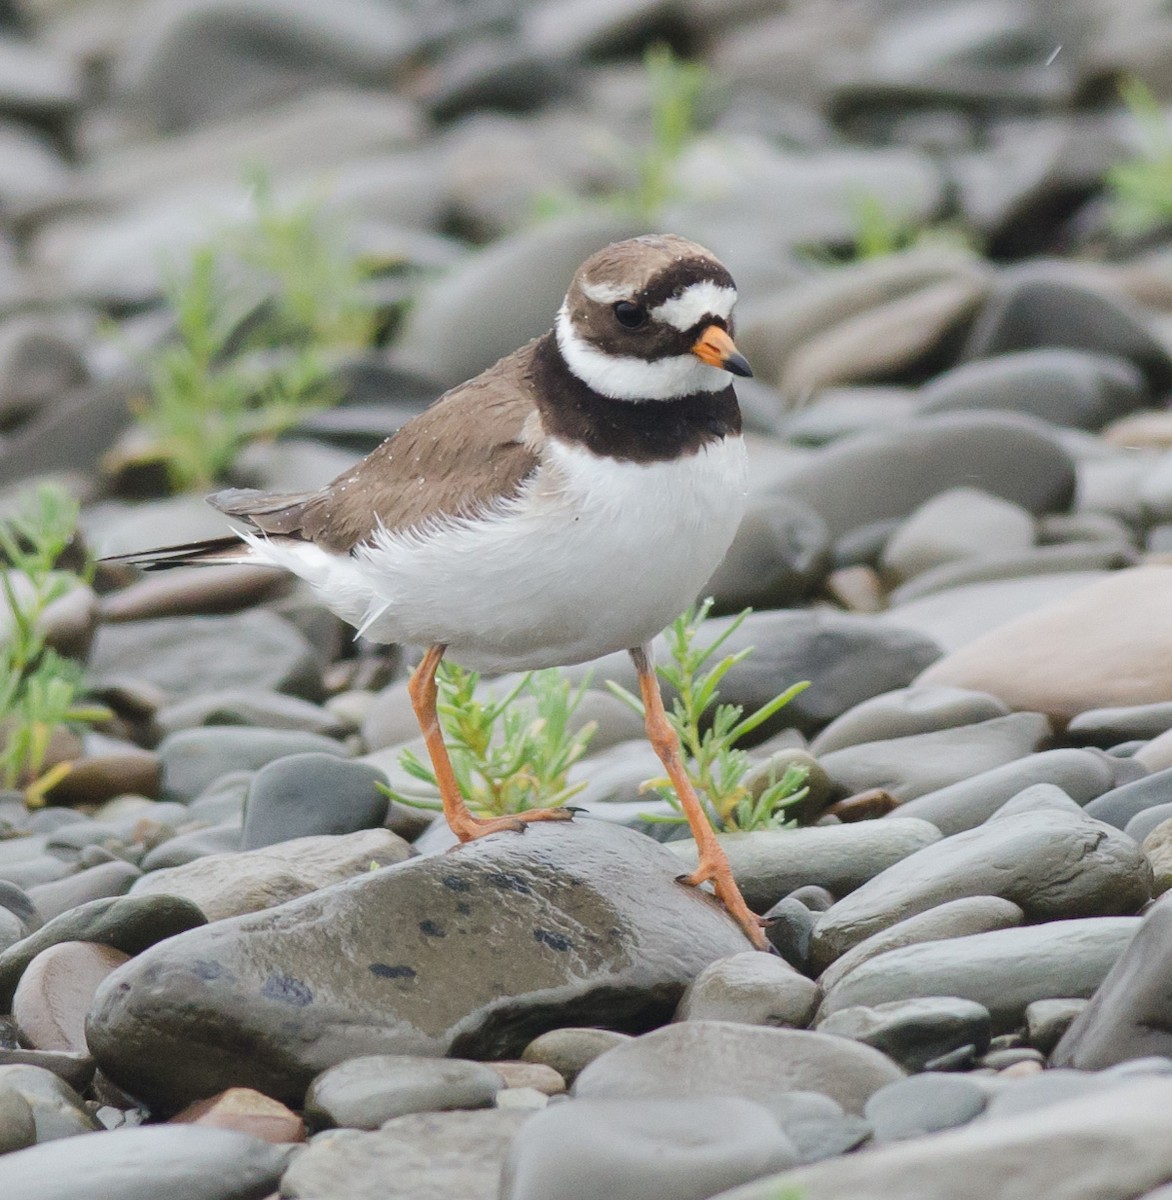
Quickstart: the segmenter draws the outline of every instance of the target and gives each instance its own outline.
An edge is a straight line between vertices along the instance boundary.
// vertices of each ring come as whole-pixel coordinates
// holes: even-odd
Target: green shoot
[[[742,831],[787,827],[786,810],[806,796],[806,769],[794,763],[755,796],[743,782],[753,762],[748,753],[736,745],[808,686],[807,682],[796,683],[747,716],[740,705],[718,704],[720,684],[729,671],[753,652],[750,646],[712,662],[715,655],[751,612],[746,609],[705,647],[696,646],[697,635],[714,602],[709,597],[699,607],[680,616],[667,630],[670,661],[657,667],[659,675],[675,692],[668,718],[680,739],[687,773],[715,831]],[[677,823],[685,821],[678,799],[666,778],[649,782],[676,809],[675,815],[648,819]],[[609,688],[642,716],[642,700],[612,681]]]
[[[374,308],[364,297],[361,265],[346,256],[324,223],[319,206],[306,204],[279,210],[263,180],[255,184],[256,212],[251,223],[195,250],[186,266],[170,273],[165,296],[176,320],[176,337],[150,364],[150,389],[138,409],[150,445],[143,457],[164,462],[173,490],[209,488],[225,476],[241,448],[251,440],[275,437],[311,413],[338,400],[324,359],[332,352],[369,345],[375,332]]]
[[[6,787],[24,786],[29,805],[42,804],[44,793],[68,771],[68,764],[60,764],[42,775],[53,734],[61,726],[105,719],[109,714],[103,707],[79,705],[78,697],[84,690],[82,668],[46,646],[41,620],[49,606],[74,586],[77,578],[56,565],[73,540],[78,511],[74,500],[59,489],[42,488],[33,496],[26,510],[0,522],[0,549],[6,564],[0,571],[0,729],[0,784]],[[89,574],[93,565],[87,563],[82,573]]]
[[[707,71],[701,64],[679,60],[668,46],[660,44],[648,48],[644,56],[651,97],[652,141],[640,163],[638,188],[635,198],[635,210],[649,219],[654,219],[672,196],[674,189],[674,172],[677,162],[696,134],[696,107],[707,81]]]
[[[1129,113],[1138,126],[1141,145],[1138,155],[1109,169],[1106,176],[1112,227],[1122,235],[1144,234],[1172,221],[1172,131],[1157,100],[1149,88],[1139,80],[1133,78],[1122,81],[1119,90]]]
[[[479,674],[445,662],[437,674],[439,697],[437,708],[461,794],[477,815],[506,816],[531,809],[562,806],[585,785],[567,785],[568,769],[584,755],[595,728],[593,722],[572,733],[569,723],[585,691],[586,683],[575,689],[556,669],[525,674],[504,697],[478,698]],[[409,750],[399,757],[404,770],[414,778],[435,787],[435,773]],[[391,799],[413,806],[439,810],[439,804],[383,789]]]

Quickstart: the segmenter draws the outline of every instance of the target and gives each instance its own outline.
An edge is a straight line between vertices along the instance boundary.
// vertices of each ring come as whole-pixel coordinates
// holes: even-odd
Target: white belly
[[[648,641],[694,600],[728,549],[743,514],[746,472],[743,440],[728,437],[677,461],[640,465],[596,457],[586,451],[553,442],[546,463],[522,494],[486,518],[445,522],[404,534],[384,533],[354,555],[333,555],[306,545],[288,546],[250,538],[258,554],[305,577],[331,609],[376,641],[447,645],[454,661],[484,671],[528,669],[579,662]]]

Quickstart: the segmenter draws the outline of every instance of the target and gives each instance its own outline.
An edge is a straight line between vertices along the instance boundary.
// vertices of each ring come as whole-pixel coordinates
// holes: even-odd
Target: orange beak
[[[738,351],[732,338],[726,330],[716,323],[706,328],[691,348],[691,352],[703,362],[742,377],[751,377],[753,373],[749,363]]]

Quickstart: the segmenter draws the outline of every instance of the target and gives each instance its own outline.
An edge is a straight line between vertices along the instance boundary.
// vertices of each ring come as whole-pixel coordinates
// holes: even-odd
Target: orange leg
[[[716,895],[758,950],[769,949],[758,918],[750,911],[736,883],[724,851],[718,841],[706,814],[683,768],[678,738],[666,715],[658,682],[647,650],[643,647],[630,649],[630,654],[637,671],[644,705],[647,736],[667,772],[698,846],[700,858],[697,870],[681,881],[692,887],[711,880]]]
[[[445,744],[436,709],[437,693],[435,675],[446,648],[443,644],[430,647],[408,682],[409,695],[429,753],[439,789],[446,821],[459,840],[463,842],[504,830],[523,832],[528,822],[572,819],[573,811],[567,808],[536,809],[510,816],[483,818],[473,816],[461,795]]]

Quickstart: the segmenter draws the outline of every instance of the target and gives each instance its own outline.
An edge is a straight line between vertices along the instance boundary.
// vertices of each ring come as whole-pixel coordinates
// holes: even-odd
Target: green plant
[[[678,161],[696,135],[696,107],[707,82],[707,70],[700,63],[680,60],[668,46],[659,44],[648,48],[644,55],[644,64],[648,79],[651,101],[652,139],[639,162],[639,183],[631,200],[637,214],[653,221],[674,192],[674,173]]]
[[[84,688],[82,666],[47,647],[41,621],[48,607],[78,583],[75,574],[58,569],[58,562],[73,540],[78,513],[76,503],[62,490],[47,487],[37,490],[26,509],[0,523],[0,549],[6,561],[0,572],[0,586],[6,607],[0,613],[0,782],[6,787],[24,786],[29,805],[42,804],[44,793],[67,773],[70,765],[62,762],[42,774],[53,733],[62,725],[106,719],[110,715],[104,708],[77,703]],[[87,562],[82,571],[88,575],[93,566]]]
[[[504,816],[539,807],[554,807],[564,804],[585,785],[567,785],[567,771],[584,754],[595,728],[593,721],[572,732],[569,723],[585,692],[586,682],[575,689],[556,669],[527,673],[502,697],[478,697],[479,674],[445,661],[437,674],[439,694],[437,708],[452,764],[462,794],[471,809],[480,815]],[[435,773],[409,750],[400,755],[401,766],[411,776],[435,787]],[[440,804],[383,788],[390,798],[413,806],[439,810]]]
[[[706,646],[697,646],[697,636],[714,602],[710,599],[676,619],[667,632],[670,661],[657,667],[658,674],[675,692],[667,715],[680,740],[686,771],[715,831],[740,831],[785,827],[787,809],[806,796],[806,768],[793,764],[755,796],[743,781],[752,764],[751,756],[736,745],[808,686],[808,681],[794,684],[746,717],[740,705],[718,704],[720,683],[730,670],[753,652],[751,646],[711,661],[752,610],[746,609]],[[686,820],[668,780],[658,779],[649,782],[677,811],[674,815],[648,818],[676,823]],[[642,715],[642,700],[610,680],[611,691]]]
[[[274,437],[311,413],[340,399],[326,362],[332,352],[369,345],[375,333],[374,307],[365,297],[363,267],[345,252],[318,204],[307,202],[285,209],[278,208],[263,180],[254,184],[255,214],[248,223],[195,250],[185,265],[168,273],[164,294],[175,319],[176,337],[149,362],[150,387],[137,406],[139,420],[149,440],[143,457],[163,462],[173,489],[209,488],[227,473],[240,449],[252,439]]]
[[[1166,224],[1172,219],[1172,132],[1159,103],[1149,88],[1140,80],[1132,78],[1120,82],[1119,89],[1123,100],[1139,131],[1140,149],[1136,156],[1111,167],[1106,175],[1111,225],[1120,234],[1139,234]]]

